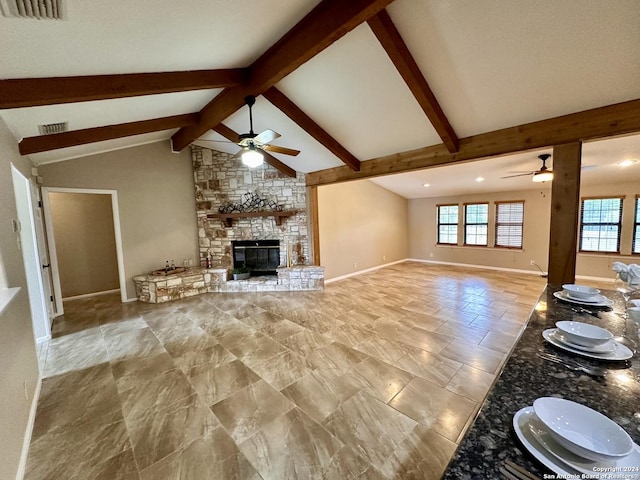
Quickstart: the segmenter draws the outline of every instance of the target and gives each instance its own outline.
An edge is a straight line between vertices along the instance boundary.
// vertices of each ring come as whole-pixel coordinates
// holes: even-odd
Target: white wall
[[[29,416],[39,379],[37,356],[27,292],[27,287],[22,255],[18,247],[17,235],[12,230],[11,221],[18,218],[17,213],[12,180],[11,163],[23,174],[28,177],[31,173],[31,163],[17,152],[17,143],[2,119],[0,117],[0,289],[12,287],[21,287],[17,296],[0,317],[0,363],[2,370],[0,377],[0,433],[0,479],[14,479],[19,467],[23,444],[29,424]]]
[[[39,173],[44,178],[44,186],[76,188],[116,190],[118,195],[125,273],[127,281],[127,298],[135,299],[135,287],[131,277],[164,267],[166,260],[174,260],[180,266],[185,259],[198,260],[198,245],[194,187],[191,156],[188,148],[177,154],[172,153],[168,142],[160,142],[72,160],[39,166]]]
[[[320,262],[325,268],[325,278],[330,279],[406,258],[408,254],[408,233],[407,200],[367,180],[363,180],[318,187],[318,210]]]

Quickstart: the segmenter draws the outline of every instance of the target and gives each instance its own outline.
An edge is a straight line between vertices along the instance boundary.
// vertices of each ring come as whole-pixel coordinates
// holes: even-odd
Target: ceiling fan
[[[295,156],[299,154],[299,150],[292,149],[275,145],[269,144],[281,136],[281,135],[274,131],[269,129],[257,134],[253,130],[253,121],[252,108],[255,103],[255,97],[250,95],[245,98],[245,102],[249,109],[249,115],[250,127],[248,133],[240,134],[238,142],[231,142],[236,144],[242,148],[233,158],[240,157],[243,163],[249,167],[254,168],[262,164],[264,160],[264,156],[261,151],[265,151],[278,153],[286,155]],[[207,141],[220,142],[216,140],[204,140]]]
[[[549,154],[542,154],[537,157],[542,161],[542,165],[539,170],[522,172],[512,172],[516,175],[512,175],[501,177],[502,179],[523,176],[533,175],[532,181],[538,183],[549,181],[553,180],[553,173],[546,165],[546,161],[552,156]]]

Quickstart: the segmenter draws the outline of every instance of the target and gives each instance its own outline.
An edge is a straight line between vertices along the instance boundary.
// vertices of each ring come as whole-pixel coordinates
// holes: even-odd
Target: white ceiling
[[[604,105],[640,98],[640,3],[636,0],[457,0],[395,0],[387,9],[459,138]],[[67,0],[67,17],[61,22],[0,17],[0,78],[22,78],[246,67],[320,2],[316,0],[201,0],[138,2],[123,1]],[[438,137],[367,25],[361,25],[282,80],[277,87],[360,160],[441,143]],[[0,111],[17,140],[37,134],[37,124],[68,121],[71,130],[199,111],[221,90],[211,90]],[[496,180],[511,170],[537,169],[536,152],[374,180],[381,185],[408,198],[431,195],[439,189],[446,194],[482,188],[513,190],[530,186],[529,178]],[[254,130],[270,128],[283,135],[275,144],[303,150],[298,157],[274,156],[298,171],[311,172],[343,164],[266,100],[259,98],[254,109]],[[597,162],[615,162],[624,154],[640,159],[638,140],[631,137],[620,141],[586,144],[582,162],[599,166],[583,173],[585,183],[592,176],[599,181],[619,171]],[[172,130],[30,155],[36,165],[170,138]],[[246,107],[224,122],[239,133],[249,130]],[[230,144],[205,142],[200,144],[233,152],[238,148]],[[480,172],[488,180],[482,184],[468,182]],[[202,138],[222,140],[213,131]],[[427,181],[433,185],[429,190],[421,186]]]

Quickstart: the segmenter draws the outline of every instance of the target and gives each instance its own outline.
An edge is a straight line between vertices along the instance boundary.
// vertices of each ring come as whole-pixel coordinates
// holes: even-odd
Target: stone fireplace
[[[137,299],[143,302],[162,303],[205,293],[226,292],[311,291],[324,289],[324,267],[307,265],[309,254],[305,177],[303,173],[292,179],[266,164],[251,170],[228,154],[192,145],[199,244],[200,265],[178,272],[165,272],[159,276],[154,273],[134,277]],[[230,280],[230,270],[247,266],[254,276],[241,280]],[[243,198],[259,199],[259,207],[248,210],[234,207],[243,202]],[[207,258],[212,259],[212,265],[207,268]]]
[[[253,169],[248,168],[228,154],[192,145],[192,158],[194,171],[200,259],[200,265],[205,267],[207,256],[211,257],[213,267],[231,270],[234,266],[233,242],[277,241],[279,246],[279,265],[286,266],[290,256],[294,257],[293,264],[303,265],[310,260],[308,234],[305,175],[299,172],[296,178],[289,177],[267,164]],[[247,194],[256,194],[279,209],[275,216],[255,216],[224,218],[207,218],[220,212],[220,207],[231,204],[241,204]],[[268,253],[273,256],[273,250]]]

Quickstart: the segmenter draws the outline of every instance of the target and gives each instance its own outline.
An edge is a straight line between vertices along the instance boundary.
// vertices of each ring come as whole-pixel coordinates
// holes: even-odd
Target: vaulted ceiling
[[[407,197],[428,196],[420,187],[430,175],[447,194],[460,188],[462,173],[495,178],[495,189],[527,188],[531,182],[525,177],[496,181],[512,170],[536,169],[536,155],[556,143],[580,140],[597,142],[585,145],[584,162],[597,167],[583,174],[597,182],[610,165],[625,158],[640,159],[640,135],[600,143],[602,137],[640,133],[640,4],[635,0],[537,0],[457,0],[305,0],[251,1],[201,0],[140,2],[67,0],[62,20],[37,20],[0,15],[0,114],[35,165],[170,139],[176,151],[193,143],[233,153],[239,148],[228,141],[249,130],[245,95],[256,95],[254,130],[272,129],[283,135],[274,144],[302,150],[296,158],[275,153],[267,161],[286,172],[305,171],[311,184],[377,176],[376,182]],[[69,133],[39,136],[38,125],[68,121]],[[458,173],[419,169],[488,157],[459,168]]]

